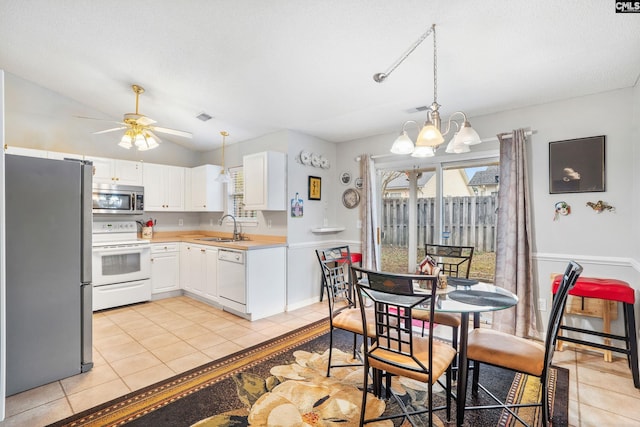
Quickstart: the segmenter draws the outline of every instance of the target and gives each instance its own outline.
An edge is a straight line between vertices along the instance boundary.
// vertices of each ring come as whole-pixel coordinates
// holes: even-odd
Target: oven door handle
[[[98,253],[99,254],[103,253],[122,252],[128,252],[141,253],[146,250],[150,250],[150,246],[132,246],[126,245],[124,246],[112,246],[98,247],[93,249],[94,253]]]

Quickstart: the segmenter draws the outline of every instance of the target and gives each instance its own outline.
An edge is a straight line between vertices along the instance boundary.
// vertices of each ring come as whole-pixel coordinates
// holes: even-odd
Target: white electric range
[[[98,219],[94,218],[93,226],[92,261],[93,311],[94,311],[151,300],[151,287],[150,278],[151,272],[150,241],[137,238],[137,223],[131,220],[117,221]]]

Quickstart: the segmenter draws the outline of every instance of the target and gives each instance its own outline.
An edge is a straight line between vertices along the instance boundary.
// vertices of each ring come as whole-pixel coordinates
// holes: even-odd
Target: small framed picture
[[[592,192],[605,192],[605,136],[595,136],[591,137],[550,142],[549,147],[549,194]]]
[[[321,200],[321,177],[309,176],[308,185],[308,200]]]
[[[351,174],[348,172],[343,172],[340,176],[340,182],[344,185],[348,185],[351,181]]]

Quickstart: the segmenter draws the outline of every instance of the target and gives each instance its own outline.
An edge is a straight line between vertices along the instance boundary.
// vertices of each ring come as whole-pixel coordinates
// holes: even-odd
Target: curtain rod
[[[383,158],[392,157],[397,157],[398,155],[391,153],[387,153],[385,154],[371,155],[370,158],[374,160]],[[481,143],[488,142],[498,142],[497,136],[489,138],[481,139]],[[525,132],[525,136],[530,136],[538,132],[535,130],[529,130]],[[501,133],[504,134],[504,138],[511,139],[512,137],[512,133]],[[361,156],[354,157],[354,161],[358,162],[361,160]]]

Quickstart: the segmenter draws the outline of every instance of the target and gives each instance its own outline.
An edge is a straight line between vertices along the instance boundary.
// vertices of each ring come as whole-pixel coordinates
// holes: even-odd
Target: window
[[[231,177],[231,182],[228,186],[228,195],[227,212],[235,217],[237,221],[252,222],[257,222],[257,211],[244,209],[243,195],[244,185],[243,167],[239,166],[230,168],[229,169],[229,173]]]

